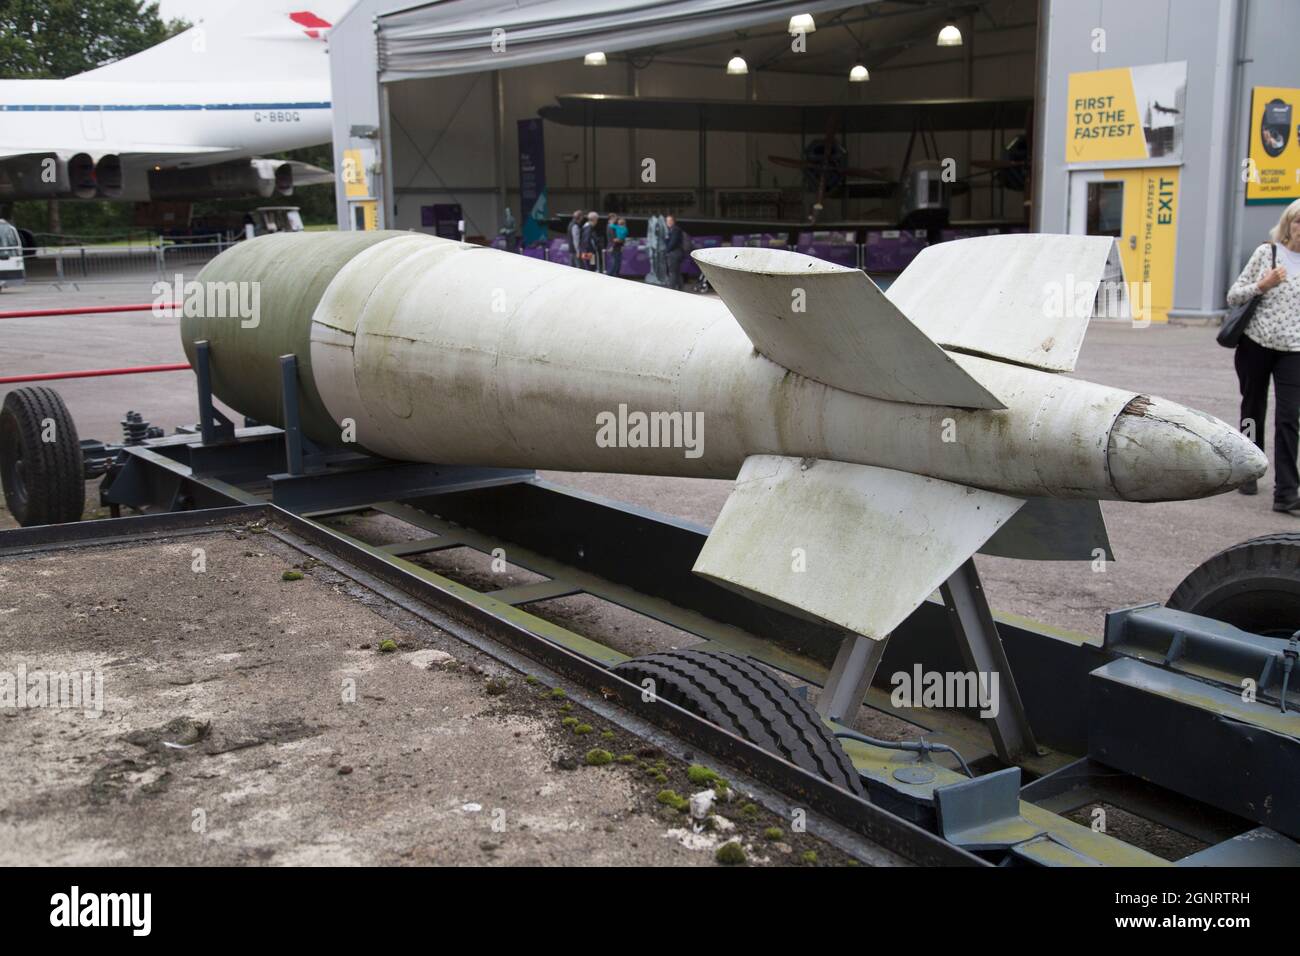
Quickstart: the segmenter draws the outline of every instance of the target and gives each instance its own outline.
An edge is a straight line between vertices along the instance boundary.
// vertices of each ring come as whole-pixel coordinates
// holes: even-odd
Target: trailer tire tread
[[[860,795],[863,791],[860,776],[840,744],[813,708],[765,670],[743,658],[723,653],[690,649],[646,655],[615,666],[614,671],[635,684],[647,677],[655,681],[655,693],[663,699],[689,710],[810,772]]]
[[[81,519],[85,502],[84,471],[79,438],[72,418],[61,396],[53,389],[42,386],[29,386],[16,389],[7,394],[0,409],[0,455],[9,456],[19,454],[24,463],[25,494],[21,497],[6,482],[5,491],[6,505],[22,526],[71,522]],[[43,422],[53,422],[55,441],[42,441]]]
[[[1300,532],[1279,532],[1256,537],[1234,545],[1212,556],[1187,575],[1170,596],[1167,607],[1199,614],[1254,632],[1287,633],[1300,628]]]
[[[754,684],[786,719],[788,726],[797,736],[797,741],[788,741],[792,752],[798,753],[798,741],[811,751],[819,766],[819,772],[831,779],[835,778],[837,760],[834,753],[843,753],[840,747],[829,748],[823,739],[824,726],[815,711],[804,701],[794,696],[788,689],[758,667],[740,658],[723,655],[714,656],[687,651],[708,659],[701,665],[707,667],[714,662],[719,669],[733,668]],[[785,725],[778,721],[773,724],[773,729],[786,742]]]
[[[713,699],[721,703],[731,719],[729,729],[739,729],[746,738],[792,759],[796,755],[803,755],[805,751],[797,734],[782,722],[770,706],[758,699],[746,701],[745,692],[750,689],[729,681],[706,663],[692,658],[691,663],[663,662],[680,680],[694,683]],[[810,771],[826,776],[826,770],[817,760],[792,760]]]

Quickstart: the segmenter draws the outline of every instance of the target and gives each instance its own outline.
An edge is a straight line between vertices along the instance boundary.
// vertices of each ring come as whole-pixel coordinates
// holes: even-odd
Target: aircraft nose
[[[1267,458],[1248,438],[1221,420],[1167,400],[1141,396],[1133,400],[1117,418],[1110,432],[1107,453],[1112,484],[1122,499],[1134,501],[1180,500],[1209,496],[1231,490],[1262,475],[1267,470]]]

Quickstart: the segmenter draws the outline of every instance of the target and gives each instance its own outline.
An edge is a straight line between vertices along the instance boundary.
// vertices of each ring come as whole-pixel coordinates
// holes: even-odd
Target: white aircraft
[[[355,0],[239,0],[176,36],[138,54],[63,80],[0,80],[0,201],[48,198],[106,199],[128,201],[175,200],[290,195],[294,186],[332,181],[332,173],[309,164],[259,158],[263,154],[331,141],[329,65],[325,38],[330,27]]]

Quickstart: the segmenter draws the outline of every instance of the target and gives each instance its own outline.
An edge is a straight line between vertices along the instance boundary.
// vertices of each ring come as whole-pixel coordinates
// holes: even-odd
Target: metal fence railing
[[[137,251],[146,250],[158,244],[160,235],[157,231],[141,230],[129,230],[121,232],[88,234],[74,234],[39,232],[32,233],[38,249],[93,247],[111,247]]]
[[[8,283],[16,283],[25,281],[23,250],[21,246],[0,245],[0,289]]]
[[[203,265],[236,241],[219,232],[207,235],[172,238],[153,236],[150,241],[128,237],[115,241],[96,238],[92,241],[68,242],[76,237],[39,237],[35,249],[28,249],[25,262],[28,278],[64,280],[68,279],[89,280],[153,274],[161,277]],[[44,242],[40,240],[56,238],[58,242]]]

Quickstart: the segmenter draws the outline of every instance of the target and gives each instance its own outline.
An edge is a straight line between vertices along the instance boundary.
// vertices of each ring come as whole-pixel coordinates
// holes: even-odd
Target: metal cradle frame
[[[196,430],[120,448],[100,494],[116,516],[124,507],[145,513],[140,517],[0,532],[0,554],[83,542],[136,539],[236,521],[264,520],[380,581],[593,689],[618,687],[621,705],[817,809],[909,860],[924,863],[1014,862],[1041,865],[1168,865],[1166,861],[1067,817],[1093,802],[1119,806],[1198,840],[1208,848],[1178,863],[1296,861],[1300,828],[1300,696],[1285,713],[1266,674],[1272,647],[1213,622],[1151,606],[1112,613],[1103,643],[990,611],[972,561],[966,564],[884,642],[868,642],[826,625],[778,612],[700,578],[691,571],[708,529],[546,482],[528,471],[419,465],[308,445],[296,428],[296,366],[282,362],[288,427],[232,426],[211,404],[206,348],[199,348],[196,366],[203,420]],[[972,781],[940,754],[844,740],[871,797],[866,802],[670,705],[645,704],[608,670],[627,657],[619,651],[535,613],[532,603],[583,592],[678,628],[706,646],[744,656],[819,688],[818,708],[837,727],[850,723],[862,702],[923,729],[927,742],[953,747],[978,771]],[[972,711],[909,708],[892,703],[888,676],[922,672],[997,672],[1001,677],[996,715],[983,721]],[[505,548],[510,563],[542,575],[545,581],[492,591],[478,591],[419,565],[418,555],[454,547]],[[337,516],[377,511],[419,529],[416,539],[377,547],[329,525]],[[1242,704],[1233,669],[1265,673],[1257,702]],[[1206,770],[1207,762],[1229,768],[1240,787]],[[1194,744],[1173,727],[1197,727]]]

